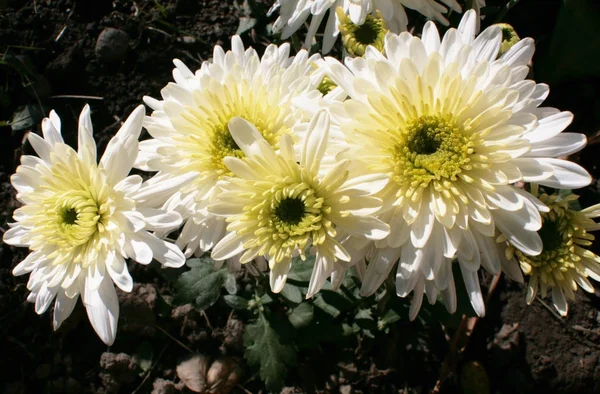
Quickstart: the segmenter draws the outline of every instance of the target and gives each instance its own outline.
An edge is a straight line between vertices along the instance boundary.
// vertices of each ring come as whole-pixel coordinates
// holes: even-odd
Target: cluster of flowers
[[[522,282],[522,271],[531,276],[527,301],[551,289],[556,308],[564,315],[578,285],[588,291],[594,290],[587,277],[600,280],[600,258],[584,248],[594,239],[588,232],[600,228],[592,219],[600,215],[600,205],[579,212],[569,209],[569,200],[538,193],[537,184],[558,189],[583,187],[590,183],[590,176],[581,166],[561,158],[584,148],[587,139],[582,134],[560,133],[572,122],[572,113],[540,106],[549,93],[548,86],[526,79],[534,49],[533,39],[524,39],[502,52],[502,30],[494,25],[477,36],[479,18],[474,10],[466,12],[459,26],[440,37],[434,22],[427,22],[420,38],[407,32],[383,36],[381,51],[372,46],[364,47],[364,57],[347,57],[344,62],[302,50],[291,58],[289,44],[268,46],[262,58],[251,48],[245,49],[239,36],[232,37],[230,52],[216,45],[212,58],[194,73],[175,59],[174,80],[161,91],[162,99],[143,98],[153,112],[146,118],[143,105],[135,110],[110,142],[98,164],[88,106],[81,112],[77,152],[63,142],[59,117],[53,112],[42,123],[43,138],[31,132],[28,138],[39,157],[23,156],[12,182],[23,206],[14,212],[15,222],[3,237],[7,244],[29,247],[32,252],[14,270],[15,275],[31,273],[28,288],[37,313],[43,313],[54,300],[54,328],[58,328],[72,310],[80,294],[97,335],[108,345],[115,340],[119,308],[113,281],[123,291],[131,291],[133,282],[125,261],[129,258],[146,265],[154,258],[167,267],[180,267],[188,257],[210,252],[213,259],[236,265],[267,259],[272,291],[281,292],[294,256],[316,255],[307,298],[317,293],[329,277],[334,288],[340,285],[347,270],[353,265],[362,278],[362,295],[374,294],[396,265],[396,292],[402,298],[413,292],[410,317],[416,317],[425,295],[431,304],[441,296],[449,312],[457,310],[452,264],[457,259],[474,311],[483,316],[485,312],[478,274],[480,266],[494,275],[503,272]],[[286,36],[311,12],[317,25],[328,8],[340,3],[353,19],[363,20],[378,6],[400,27],[406,24],[401,4],[432,8],[425,15],[440,19],[440,5],[433,1],[278,1]],[[156,174],[148,180],[129,174],[132,167]],[[182,225],[175,244],[163,239]],[[153,138],[138,143],[142,125]],[[290,18],[288,7],[304,7]],[[518,184],[534,183],[529,192]],[[455,0],[443,1],[454,9]]]

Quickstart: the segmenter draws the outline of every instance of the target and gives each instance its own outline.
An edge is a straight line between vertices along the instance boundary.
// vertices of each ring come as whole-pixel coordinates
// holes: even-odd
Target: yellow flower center
[[[474,145],[463,128],[456,125],[451,116],[423,116],[407,123],[404,129],[400,132],[391,152],[394,171],[393,180],[401,186],[410,185],[413,190],[427,187],[432,180],[446,179],[454,181],[460,172],[471,169],[469,156],[474,152]]]
[[[558,276],[562,277],[561,273],[573,268],[580,258],[575,249],[574,235],[594,238],[593,235],[589,234],[582,228],[577,228],[571,220],[571,213],[568,208],[559,204],[551,207],[551,211],[547,213],[541,213],[542,219],[542,227],[538,232],[543,244],[543,250],[538,256],[527,256],[519,251],[515,251],[522,266],[525,264],[525,274],[531,274],[531,271],[537,270],[543,277],[543,282],[549,283],[555,285],[554,277]]]
[[[50,207],[46,213],[47,217],[55,222],[55,232],[48,237],[48,242],[63,246],[75,246],[82,245],[88,242],[99,229],[103,229],[103,225],[102,220],[106,210],[105,208],[101,208],[89,190],[70,190],[56,197],[52,197],[46,202],[46,206]]]
[[[377,16],[373,15],[367,15],[364,23],[360,25],[354,24],[347,15],[345,15],[341,7],[337,8],[336,12],[340,21],[339,28],[343,43],[347,52],[355,56],[363,56],[368,45],[371,45],[383,53],[384,47],[384,41],[387,30],[382,15],[378,12]]]
[[[285,183],[256,185],[260,188],[264,187],[263,192],[255,194],[256,198],[252,203],[244,208],[244,213],[241,219],[242,225],[236,226],[237,234],[253,234],[252,238],[243,245],[245,249],[260,248],[259,255],[270,255],[277,263],[286,258],[291,258],[297,251],[304,259],[304,250],[309,244],[318,245],[324,243],[328,235],[333,237],[337,234],[333,224],[327,217],[331,210],[323,197],[319,197],[317,191],[311,186],[310,182],[290,182],[286,178]]]
[[[289,230],[289,226],[295,226],[300,223],[306,212],[304,203],[299,197],[293,198],[287,197],[279,201],[274,211],[275,221],[279,222],[278,227],[284,231]]]
[[[270,94],[266,86],[253,89],[245,82],[241,82],[239,86],[211,85],[199,93],[197,100],[201,105],[197,107],[189,107],[181,115],[187,124],[180,129],[189,131],[172,136],[178,143],[178,155],[184,159],[184,164],[178,159],[168,157],[164,159],[179,167],[181,171],[198,171],[199,173],[216,172],[217,177],[221,179],[232,174],[223,163],[223,159],[228,156],[232,156],[240,158],[245,156],[230,134],[227,123],[234,117],[241,117],[253,124],[269,144],[277,148],[281,134],[289,131],[287,116],[292,112],[289,104],[279,102],[277,94]]]

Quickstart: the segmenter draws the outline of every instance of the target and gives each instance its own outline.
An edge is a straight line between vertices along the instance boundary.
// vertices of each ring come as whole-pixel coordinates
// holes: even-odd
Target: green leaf
[[[290,283],[286,283],[282,290],[279,294],[288,300],[293,303],[299,304],[302,303],[303,299],[302,293],[300,289],[300,288]]]
[[[224,285],[225,290],[231,295],[233,295],[237,293],[237,286],[235,277],[236,276],[231,273],[228,272],[226,275],[226,279]]]
[[[314,300],[314,305],[321,309],[328,314],[334,318],[338,317],[342,312],[350,309],[355,307],[354,303],[340,291],[334,292],[335,291],[322,290]]]
[[[44,115],[43,111],[39,106],[30,104],[25,106],[20,107],[13,113],[13,117],[10,123],[12,130],[16,132],[19,131],[28,130],[32,128],[36,125],[43,119]]]
[[[291,310],[288,316],[290,322],[296,329],[302,328],[308,326],[311,322],[313,318],[314,312],[313,306],[308,303],[302,303],[295,308]]]
[[[377,326],[381,329],[382,329],[400,320],[401,318],[399,314],[393,309],[388,309],[384,315],[379,321]]]
[[[247,31],[251,30],[255,26],[257,22],[256,18],[248,17],[240,17],[238,27],[235,34],[238,35],[245,33]]]
[[[282,343],[280,335],[273,328],[263,313],[261,313],[257,321],[246,326],[244,335],[245,357],[250,365],[255,366],[259,366],[259,374],[268,389],[273,392],[279,392],[284,384],[284,380],[287,375],[287,366],[292,366],[296,365],[296,351],[292,346]]]
[[[290,270],[288,274],[288,280],[296,281],[301,282],[306,282],[307,286],[310,280],[315,260],[315,256],[308,256],[305,262],[299,257],[293,258]]]
[[[221,293],[221,288],[225,282],[228,271],[224,268],[214,271],[214,263],[209,257],[204,257],[199,259],[190,259],[186,264],[191,267],[191,270],[185,272],[180,276],[175,285],[176,289],[176,295],[174,302],[178,304],[183,304],[193,302],[198,310],[203,310],[214,304],[218,299]]]
[[[225,302],[232,308],[238,310],[244,310],[248,309],[248,301],[247,299],[240,296],[234,295],[226,295],[223,297]]]

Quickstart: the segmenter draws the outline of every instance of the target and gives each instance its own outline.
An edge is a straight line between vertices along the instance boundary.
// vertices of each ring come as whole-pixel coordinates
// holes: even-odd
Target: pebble
[[[124,60],[129,44],[129,37],[124,31],[113,28],[105,28],[98,37],[95,48],[95,53],[99,60],[108,63],[115,63]]]

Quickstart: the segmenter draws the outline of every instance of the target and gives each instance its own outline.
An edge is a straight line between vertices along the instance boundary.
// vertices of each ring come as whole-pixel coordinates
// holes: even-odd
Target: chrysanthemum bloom
[[[437,20],[445,25],[450,24],[444,16],[449,10],[439,3],[446,5],[456,12],[462,12],[462,8],[456,0],[276,0],[267,15],[269,15],[279,8],[280,15],[274,24],[273,29],[275,33],[281,32],[281,38],[285,40],[300,28],[311,15],[311,22],[306,36],[305,47],[309,48],[321,23],[329,10],[322,45],[322,53],[328,53],[332,48],[339,33],[339,27],[340,21],[335,11],[340,6],[344,14],[348,15],[354,25],[362,25],[367,19],[367,15],[374,14],[380,11],[384,18],[386,27],[397,34],[407,29],[408,21],[404,7],[416,10],[428,18]]]
[[[176,246],[160,239],[148,232],[176,228],[181,222],[180,214],[149,208],[145,202],[155,194],[155,189],[143,184],[140,175],[128,176],[138,151],[138,141],[145,112],[142,105],[136,109],[109,143],[98,165],[89,108],[85,106],[79,118],[78,151],[63,143],[60,120],[54,111],[42,122],[43,138],[31,132],[27,138],[39,156],[22,156],[21,163],[10,180],[18,192],[17,199],[24,205],[13,213],[15,221],[3,237],[5,243],[29,248],[31,252],[13,271],[14,276],[31,273],[27,287],[31,292],[27,300],[35,303],[35,311],[40,314],[46,311],[54,299],[54,330],[71,314],[80,294],[91,323],[100,338],[108,345],[112,344],[116,335],[119,306],[113,282],[125,292],[131,291],[133,283],[124,259],[131,258],[142,264],[149,264],[153,258],[170,268],[184,265],[185,258]]]
[[[567,299],[574,300],[574,292],[580,287],[591,294],[595,290],[588,277],[600,282],[600,257],[586,248],[592,245],[595,237],[588,232],[600,230],[600,225],[592,219],[600,217],[600,203],[579,211],[570,208],[570,202],[577,200],[578,196],[571,194],[563,198],[557,194],[550,195],[543,193],[538,198],[551,209],[546,213],[542,213],[542,228],[538,231],[543,243],[543,250],[538,256],[529,256],[511,246],[506,250],[507,258],[517,258],[524,273],[529,277],[526,301],[531,305],[539,291],[541,297],[545,297],[550,290],[554,306],[562,316],[566,316],[568,311]],[[538,192],[537,185],[532,185],[532,193],[537,196]]]
[[[314,73],[314,62],[319,55],[309,57],[306,51],[300,51],[293,59],[289,55],[290,45],[268,46],[261,60],[253,48],[245,49],[239,36],[233,36],[232,41],[232,50],[225,53],[220,46],[215,46],[212,62],[203,62],[201,69],[194,74],[179,60],[174,61],[176,67],[173,72],[175,83],[171,83],[162,90],[162,102],[145,96],[144,101],[154,110],[151,117],[146,118],[145,126],[154,138],[140,143],[141,152],[136,166],[147,171],[159,171],[149,183],[161,184],[164,180],[196,173],[193,180],[185,184],[174,194],[163,194],[161,199],[155,201],[158,206],[164,203],[164,208],[180,212],[186,222],[177,242],[187,256],[204,253],[212,248],[225,234],[226,223],[223,219],[209,213],[206,208],[219,192],[217,182],[233,175],[226,167],[223,160],[226,156],[243,157],[244,153],[230,135],[227,124],[234,117],[241,117],[254,124],[267,142],[277,149],[282,134],[291,132],[292,127],[303,120],[305,115],[302,110],[294,106],[294,100],[322,98],[317,88],[323,76]],[[311,115],[306,115],[307,123]]]
[[[390,237],[376,243],[363,284],[362,294],[372,294],[386,277],[398,259],[397,293],[404,296],[413,290],[418,292],[417,283],[434,279],[438,291],[446,290],[452,278],[451,261],[457,257],[475,311],[483,316],[484,308],[477,272],[480,265],[496,275],[502,265],[493,241],[497,227],[523,254],[536,255],[542,251],[542,242],[537,232],[541,226],[540,210],[548,210],[537,198],[511,185],[517,181],[534,182],[557,188],[573,188],[585,186],[590,182],[590,175],[579,165],[556,158],[580,150],[586,143],[585,135],[561,132],[572,120],[572,113],[539,107],[548,94],[548,86],[525,79],[534,49],[533,39],[521,40],[502,56],[497,57],[503,35],[498,27],[490,27],[475,39],[476,14],[472,9],[465,14],[458,29],[450,29],[441,40],[434,23],[427,23],[421,39],[408,33],[386,36],[385,55],[369,47],[364,58],[347,59],[346,67],[333,58],[325,58],[331,79],[351,96],[343,104],[346,114],[339,119],[349,148],[345,156],[362,160],[365,170],[372,174],[385,174],[390,181],[378,195],[384,203],[380,218],[391,225]]]
[[[385,183],[385,178],[377,174],[363,177],[351,177],[348,170],[351,161],[343,160],[324,175],[320,175],[321,161],[326,150],[329,130],[329,116],[324,110],[313,117],[308,128],[307,137],[301,146],[299,159],[295,153],[292,139],[289,134],[283,135],[280,142],[280,150],[278,155],[256,128],[242,118],[234,118],[229,124],[231,135],[246,157],[242,159],[235,157],[225,157],[225,164],[236,176],[226,183],[215,204],[210,207],[210,211],[227,218],[229,234],[216,245],[212,252],[212,257],[217,260],[227,259],[241,253],[240,262],[246,263],[259,256],[265,256],[269,261],[271,289],[275,292],[282,291],[293,257],[299,255],[304,259],[309,250],[317,255],[307,295],[312,296],[322,287],[327,277],[345,272],[352,258],[336,238],[344,234],[351,234],[372,239],[382,239],[389,233],[389,226],[370,215],[381,207],[381,200],[371,196]]]
[[[379,10],[376,15],[369,14],[363,24],[359,25],[354,24],[349,17],[343,12],[340,6],[336,11],[339,21],[339,28],[343,44],[346,52],[352,56],[363,56],[367,46],[371,45],[381,52],[383,49],[385,36],[388,31],[385,25],[385,22]]]

